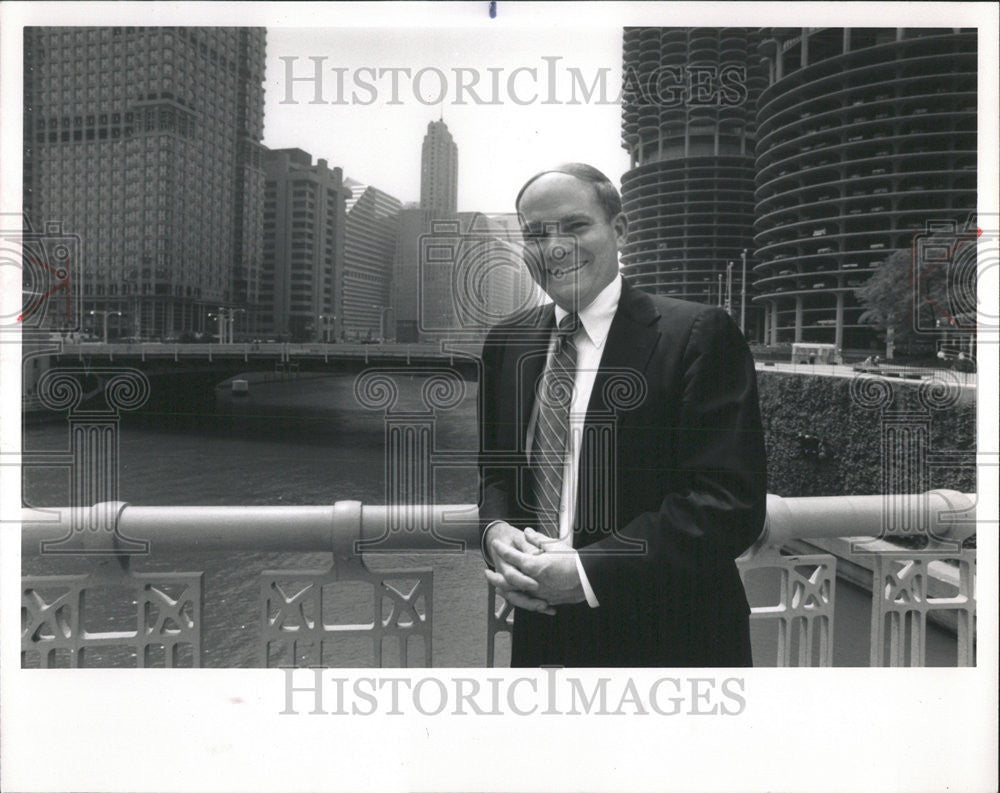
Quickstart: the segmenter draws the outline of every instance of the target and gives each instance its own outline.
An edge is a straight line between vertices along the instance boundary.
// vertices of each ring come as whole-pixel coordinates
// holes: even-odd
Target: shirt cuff
[[[588,604],[591,608],[596,608],[600,605],[587,577],[578,552],[574,551],[574,557],[581,584]]]
[[[483,531],[481,542],[481,551],[485,562],[488,568],[495,571],[495,566],[489,553],[487,548],[486,539],[489,531],[495,524],[505,522],[499,519],[490,522]]]

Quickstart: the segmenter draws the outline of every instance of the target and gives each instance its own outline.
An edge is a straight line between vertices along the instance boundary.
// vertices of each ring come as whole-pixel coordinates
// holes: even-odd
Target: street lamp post
[[[226,323],[225,308],[219,307],[216,314],[209,314],[208,319],[216,319],[218,328],[218,336],[219,344],[224,344],[225,342]]]
[[[235,316],[238,314],[245,314],[247,310],[240,308],[229,308],[228,327],[229,331],[228,336],[228,343],[235,343],[234,332]]]
[[[718,286],[717,301],[717,306],[722,307],[722,274],[718,272],[717,281]]]
[[[729,261],[727,265],[727,276],[726,299],[726,310],[732,317],[732,277],[733,261]]]
[[[103,320],[102,325],[102,340],[104,344],[108,344],[108,315],[115,315],[121,317],[123,312],[119,311],[98,310],[91,310],[87,313],[92,316],[101,315]]]
[[[319,314],[319,320],[321,324],[323,337],[322,339],[324,343],[331,343],[331,324],[335,329],[336,314]]]
[[[740,320],[740,330],[745,336],[745,318],[746,296],[746,277],[747,255],[748,251],[744,248],[741,253],[742,263],[741,303]]]

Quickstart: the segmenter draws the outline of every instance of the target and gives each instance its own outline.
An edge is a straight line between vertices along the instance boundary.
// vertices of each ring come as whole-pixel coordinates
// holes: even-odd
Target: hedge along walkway
[[[950,372],[939,376],[943,379],[919,382],[862,375],[830,377],[828,371],[812,373],[769,371],[770,367],[757,370],[768,463],[768,490],[784,497],[890,493],[889,484],[899,478],[903,450],[897,445],[907,439],[906,463],[913,492],[945,487],[966,493],[976,492],[976,389],[951,386]],[[818,371],[847,368],[815,366]],[[905,426],[909,431],[901,433],[891,431]]]

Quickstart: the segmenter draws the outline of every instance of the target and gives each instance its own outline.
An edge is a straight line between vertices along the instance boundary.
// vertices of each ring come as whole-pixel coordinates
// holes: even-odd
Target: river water
[[[124,422],[120,431],[119,499],[137,505],[264,505],[329,504],[343,499],[385,504],[384,413],[364,407],[355,395],[355,375],[337,374],[252,382],[249,397],[235,399],[220,388],[216,416],[161,417],[163,421]],[[133,562],[133,570],[203,571],[203,665],[218,667],[259,667],[260,596],[258,578],[262,570],[316,569],[330,566],[329,554],[224,553],[197,552]],[[433,568],[433,662],[435,666],[483,666],[486,659],[486,588],[478,548],[465,553],[401,554],[366,554],[365,561],[372,570]],[[867,666],[870,595],[841,582],[837,590],[835,665]],[[453,409],[439,413],[434,448],[441,450],[471,450],[477,447],[475,384],[466,383],[464,396]],[[29,469],[24,476],[25,501],[32,506],[55,506],[69,503],[66,473],[53,469]],[[435,483],[434,500],[440,503],[471,503],[477,499],[474,469],[442,471]],[[26,428],[24,452],[66,450],[67,424],[58,421]],[[928,665],[955,664],[954,636],[933,627],[928,638]],[[421,377],[396,376],[400,387],[396,411],[416,410],[421,406]],[[775,631],[754,624],[754,653],[757,666],[774,665]],[[67,573],[82,569],[74,560],[24,559],[24,572],[39,574]],[[751,602],[764,603],[773,597],[775,578],[755,577],[748,586]],[[346,666],[371,666],[371,649],[356,645],[337,661]],[[119,613],[108,612],[103,630],[125,630],[130,622]],[[499,647],[497,664],[507,663],[507,648]],[[343,622],[356,621],[347,613]]]

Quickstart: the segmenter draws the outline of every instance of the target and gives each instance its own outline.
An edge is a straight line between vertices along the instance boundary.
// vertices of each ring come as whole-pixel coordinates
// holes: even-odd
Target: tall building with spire
[[[420,208],[438,216],[452,216],[457,212],[458,148],[452,136],[443,120],[429,122],[422,148],[421,165],[421,191]]]
[[[139,335],[145,338],[211,331],[216,323],[208,316],[222,307],[236,309],[238,333],[252,322],[259,299],[264,178],[262,155],[266,31],[262,28],[220,27],[31,27],[24,30],[24,211],[35,228],[59,221],[65,233],[80,235],[82,260],[80,291],[86,323],[110,316],[110,337]]]

